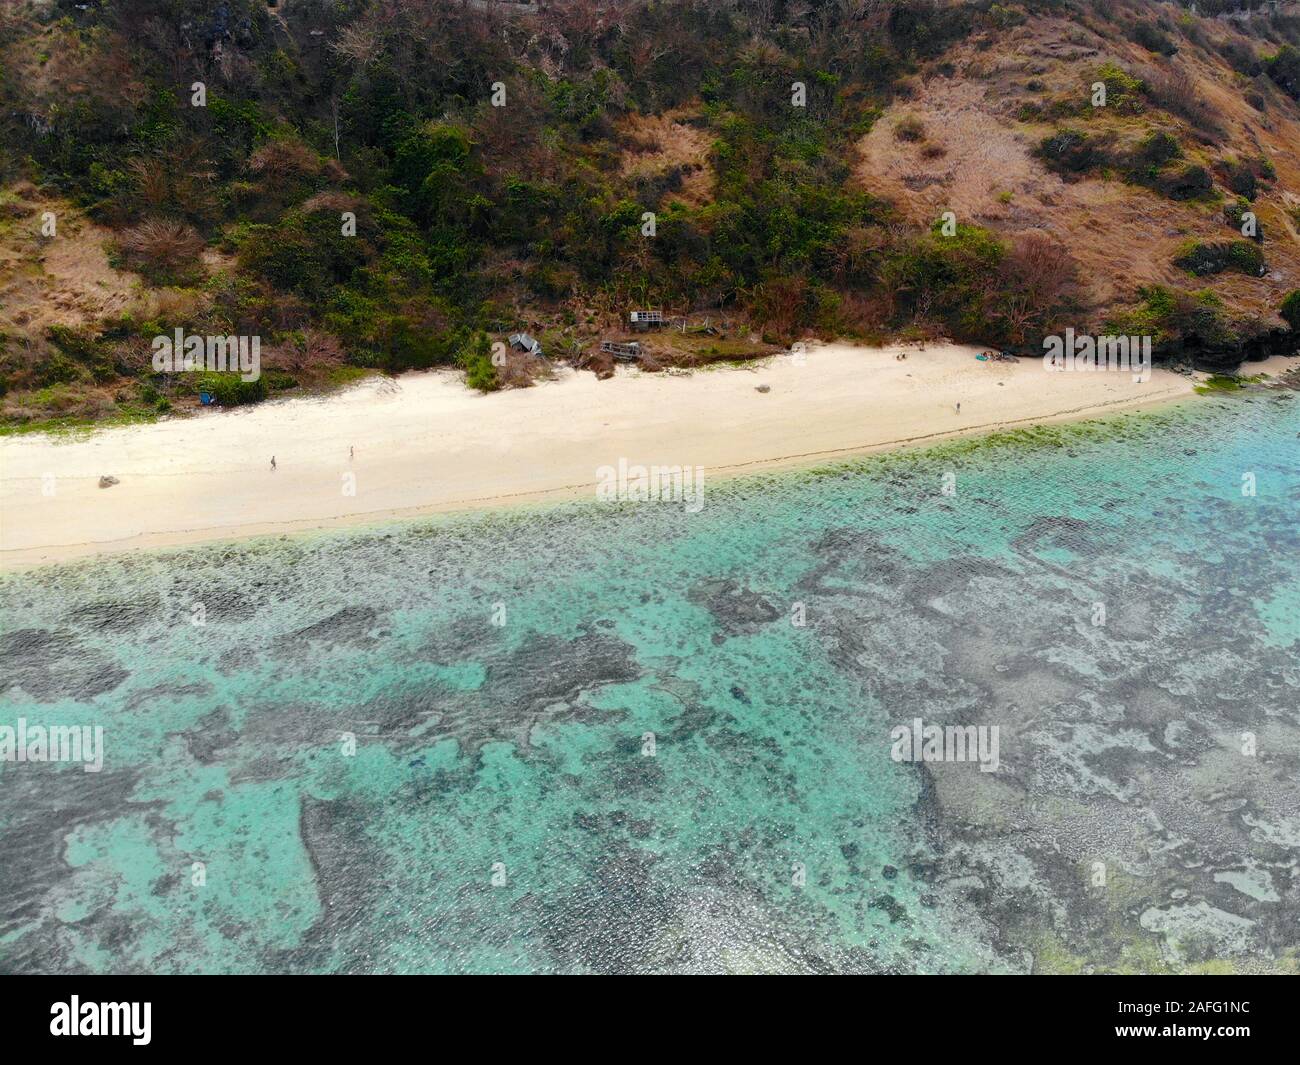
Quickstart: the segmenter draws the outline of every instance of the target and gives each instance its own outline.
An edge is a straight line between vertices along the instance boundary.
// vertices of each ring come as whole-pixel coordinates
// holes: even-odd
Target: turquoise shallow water
[[[1,720],[104,726],[105,769],[0,762],[0,968],[11,971],[848,971],[933,972],[1295,965],[1300,737],[1300,402],[1291,391],[1268,392],[707,488],[701,514],[669,504],[581,504],[80,563],[6,578],[0,620]],[[1000,727],[1001,768],[893,762],[889,729],[911,720]],[[1239,753],[1243,732],[1258,737],[1255,755]]]

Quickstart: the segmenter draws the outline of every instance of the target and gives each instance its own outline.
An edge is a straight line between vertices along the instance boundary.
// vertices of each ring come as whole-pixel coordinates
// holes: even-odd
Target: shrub
[[[299,211],[288,212],[277,225],[252,224],[241,231],[238,254],[241,267],[264,278],[280,290],[297,293],[309,299],[321,299],[334,285],[349,281],[363,264],[367,253],[372,250],[361,237],[343,237],[337,214],[327,210]]]
[[[490,340],[485,333],[480,332],[458,354],[457,361],[466,371],[466,385],[483,392],[490,392],[499,389],[500,383],[496,368],[492,361]]]
[[[1300,50],[1288,44],[1282,46],[1276,54],[1265,58],[1264,65],[1267,74],[1282,90],[1295,99],[1300,100]]]
[[[1132,165],[1139,169],[1158,168],[1171,161],[1180,157],[1182,153],[1181,147],[1175,137],[1163,130],[1154,130],[1144,139],[1133,152],[1131,158]]]
[[[45,387],[68,384],[82,380],[87,376],[86,370],[60,351],[54,349],[33,375],[34,383],[40,387]]]
[[[943,322],[960,337],[981,337],[988,331],[990,291],[1006,253],[1006,247],[990,232],[978,226],[959,224],[954,236],[943,236],[937,223],[932,231],[890,257],[882,267],[881,278],[884,287],[894,295],[897,310],[918,320]]]
[[[1122,113],[1131,113],[1142,110],[1140,98],[1146,87],[1142,80],[1129,74],[1114,63],[1105,63],[1096,70],[1096,79],[1105,85],[1107,106],[1118,110]]]
[[[122,265],[141,274],[156,285],[181,285],[197,281],[202,275],[202,257],[204,242],[196,230],[185,222],[154,218],[145,221],[121,234],[117,240],[117,255]]]
[[[997,284],[993,290],[989,310],[990,319],[997,324],[1002,338],[1017,344],[1043,336],[1061,314],[1073,301],[1077,291],[1077,268],[1066,247],[1043,231],[1033,230],[1015,235],[999,266]]]
[[[569,265],[550,262],[543,262],[528,272],[528,284],[531,289],[544,298],[559,299],[570,295],[579,285],[580,279],[576,270]]]
[[[62,325],[50,325],[45,332],[45,337],[56,349],[43,375],[47,383],[67,383],[87,374],[100,384],[116,377],[112,361],[99,340],[89,332]]]
[[[1174,261],[1175,265],[1196,276],[1205,276],[1231,270],[1253,276],[1261,276],[1265,270],[1263,255],[1257,243],[1250,241],[1237,241],[1226,243],[1207,243],[1192,241],[1185,245]]]
[[[1238,338],[1225,317],[1222,301],[1211,291],[1191,293],[1156,285],[1139,289],[1140,304],[1111,318],[1107,323],[1107,331],[1129,335],[1151,335],[1157,346],[1195,340],[1208,345],[1233,344]]]
[[[314,177],[320,173],[321,163],[316,153],[300,141],[287,138],[278,138],[267,142],[251,153],[247,164],[248,170],[270,184],[277,185],[297,178]]]
[[[1178,47],[1168,35],[1152,22],[1141,21],[1135,24],[1130,31],[1131,39],[1149,51],[1166,56],[1172,56],[1178,51]]]
[[[755,286],[752,299],[752,312],[756,322],[762,326],[765,334],[772,334],[783,339],[792,338],[803,328],[818,324],[820,287],[801,276],[770,278]]]
[[[1121,172],[1125,180],[1152,188],[1164,195],[1177,200],[1191,199],[1209,193],[1213,188],[1213,180],[1208,170],[1196,164],[1186,163],[1172,167],[1167,166],[1181,156],[1181,148],[1176,138],[1165,130],[1153,130],[1133,148],[1119,149],[1114,133],[1092,134],[1064,127],[1043,140],[1035,152],[1048,168],[1067,178],[1112,168]]]
[[[303,199],[323,183],[324,165],[318,155],[301,141],[288,137],[279,137],[263,144],[249,156],[246,167],[252,181],[231,182],[231,191],[242,200],[241,215],[252,220],[269,220],[275,218],[285,206]]]
[[[1227,37],[1216,46],[1223,57],[1236,72],[1248,77],[1254,77],[1263,70],[1264,64],[1249,43],[1236,37]]]
[[[888,9],[887,24],[888,32],[898,50],[903,53],[913,51],[921,55],[932,55],[947,44],[964,36],[971,28],[971,12],[966,6],[947,5],[934,0],[893,0]]]
[[[1290,291],[1283,300],[1280,306],[1279,312],[1282,318],[1286,321],[1293,332],[1300,333],[1300,289]]]
[[[1224,160],[1222,164],[1224,182],[1232,192],[1248,200],[1254,200],[1258,191],[1257,179],[1254,170],[1250,165],[1233,160]]]
[[[257,402],[265,398],[267,393],[267,386],[265,378],[260,376],[256,381],[245,381],[236,373],[209,371],[202,371],[194,374],[192,386],[195,392],[208,392],[218,406],[238,406]]]
[[[1224,205],[1223,216],[1228,225],[1240,232],[1243,224],[1244,216],[1251,206],[1250,202],[1243,197],[1238,197],[1237,199]],[[1255,224],[1255,231],[1252,237],[1256,242],[1262,243],[1264,239],[1264,228],[1257,218]]]
[[[1024,23],[1026,19],[1025,13],[1022,9],[993,3],[988,11],[989,17],[999,29],[1007,29]]]
[[[1155,179],[1154,187],[1164,195],[1175,200],[1190,200],[1209,194],[1213,189],[1213,179],[1208,170],[1199,164],[1187,163],[1170,171],[1162,173]]]
[[[893,128],[894,137],[898,140],[908,142],[919,142],[924,140],[926,136],[926,128],[920,119],[912,115],[901,117],[896,123]]]
[[[1103,164],[1108,160],[1103,147],[1103,138],[1093,137],[1086,133],[1071,129],[1061,129],[1046,138],[1040,143],[1037,153],[1049,168],[1063,175],[1079,175]]]

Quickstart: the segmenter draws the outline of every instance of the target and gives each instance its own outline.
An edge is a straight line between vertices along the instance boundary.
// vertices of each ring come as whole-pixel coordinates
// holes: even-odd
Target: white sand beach
[[[1048,373],[1036,358],[1012,363],[978,361],[976,348],[952,345],[874,348],[833,344],[813,347],[805,356],[781,355],[759,364],[676,375],[624,371],[609,381],[566,370],[533,388],[485,395],[474,393],[451,371],[369,379],[341,394],[280,400],[241,410],[208,410],[147,425],[108,428],[74,438],[22,435],[0,440],[0,567],[23,567],[103,552],[305,530],[343,523],[595,494],[598,467],[619,463],[703,466],[707,479],[994,430],[1076,418],[1188,396],[1194,381],[1158,368],[1144,384],[1124,372]],[[120,484],[100,489],[101,475],[118,477]]]

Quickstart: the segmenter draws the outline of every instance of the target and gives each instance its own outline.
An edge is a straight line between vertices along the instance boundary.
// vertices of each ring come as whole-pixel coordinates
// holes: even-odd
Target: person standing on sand
[[[349,451],[349,456],[350,462],[354,457],[354,446],[350,446]]]
[[[271,468],[273,471],[276,470],[276,460],[274,454],[271,458]]]
[[[961,406],[960,402],[956,402],[956,413],[960,415]]]

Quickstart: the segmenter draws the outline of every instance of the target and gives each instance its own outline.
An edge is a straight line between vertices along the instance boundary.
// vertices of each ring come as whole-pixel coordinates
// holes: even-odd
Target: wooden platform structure
[[[629,316],[630,323],[633,329],[644,330],[652,328],[662,328],[664,321],[662,312],[658,310],[632,310]]]
[[[635,361],[641,357],[641,347],[638,342],[620,343],[621,342],[602,341],[600,345],[601,352],[610,354],[616,359],[624,361]]]

